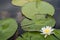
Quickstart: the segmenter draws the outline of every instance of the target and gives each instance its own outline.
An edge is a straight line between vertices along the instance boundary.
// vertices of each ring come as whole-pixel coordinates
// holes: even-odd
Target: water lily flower
[[[48,26],[41,28],[41,30],[39,30],[43,33],[40,33],[46,35],[44,36],[45,38],[49,35],[53,34],[54,29],[52,27]]]

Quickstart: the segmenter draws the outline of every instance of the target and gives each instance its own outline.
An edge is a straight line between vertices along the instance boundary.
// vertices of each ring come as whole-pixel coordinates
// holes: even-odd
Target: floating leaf
[[[60,29],[55,29],[54,33],[56,37],[60,39]]]
[[[54,27],[55,23],[55,22],[54,18],[50,17],[47,18],[39,20],[34,21],[36,20],[32,20],[24,19],[21,24],[22,25],[22,29],[24,29],[26,31],[39,31],[42,27],[49,26]]]
[[[44,40],[44,38],[39,34],[41,33],[31,33],[27,32],[23,34],[23,38],[19,38],[16,40]]]
[[[21,21],[22,26],[27,26],[33,24],[33,21],[29,20],[25,18],[22,22]]]
[[[59,40],[56,38],[52,35],[51,35],[46,38],[44,39],[47,40]]]
[[[36,2],[31,2],[27,4],[22,7],[22,11],[25,16],[29,18],[34,19],[36,15],[46,15],[47,14],[53,16],[55,11],[54,7],[50,4],[46,2],[42,1],[41,1],[37,4],[38,8],[37,6],[36,8]]]
[[[13,36],[13,35],[15,32],[17,28],[17,24],[15,20],[11,19],[6,19],[4,20],[0,20],[0,26],[1,24],[0,29],[0,40],[6,40],[12,36]]]
[[[12,0],[12,3],[13,5],[22,6],[27,3],[30,2],[34,1],[32,0]]]
[[[16,39],[19,40],[58,40],[52,35],[51,35],[46,38],[43,38],[45,37],[38,32],[27,32],[23,34],[23,38],[20,37]]]
[[[23,38],[19,37],[15,40],[23,40]]]

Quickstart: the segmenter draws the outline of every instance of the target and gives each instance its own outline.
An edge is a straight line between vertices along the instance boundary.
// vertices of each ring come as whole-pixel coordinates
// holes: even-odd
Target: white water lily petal
[[[43,36],[46,38],[48,35]]]
[[[41,30],[39,30],[43,33],[40,33],[46,35],[44,36],[45,38],[49,35],[53,34],[54,29],[52,27],[48,26],[41,28]]]

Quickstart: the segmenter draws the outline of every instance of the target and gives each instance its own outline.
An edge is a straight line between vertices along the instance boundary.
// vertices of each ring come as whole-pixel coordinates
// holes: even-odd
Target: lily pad
[[[60,29],[55,29],[54,33],[56,37],[60,39]]]
[[[54,7],[50,4],[49,3],[44,1],[41,1],[37,3],[35,2],[31,2],[27,4],[26,4],[22,7],[22,11],[25,16],[29,18],[34,19],[36,15],[46,15],[47,14],[53,16],[55,11]]]
[[[13,36],[13,35],[15,32],[18,26],[17,25],[16,21],[13,19],[7,19],[3,20],[0,20],[0,40],[6,40],[12,36]]]
[[[23,34],[23,38],[19,37],[19,38],[16,39],[18,40],[58,40],[53,36],[51,35],[46,38],[44,38],[44,36],[37,32],[27,32]]]
[[[25,18],[21,23],[22,26],[27,26],[35,23],[32,22],[34,21],[29,20]]]
[[[30,2],[34,1],[32,0],[12,0],[12,4],[18,6],[22,6],[27,3]]]
[[[54,18],[50,17],[43,19],[35,21],[36,20],[32,20],[24,19],[21,24],[22,25],[22,29],[24,29],[26,31],[40,31],[41,28],[47,26],[49,26],[54,27],[55,23],[55,22]]]
[[[46,39],[45,37],[45,40],[59,40],[52,35],[49,36],[48,35]]]
[[[19,38],[16,40],[44,40],[44,38],[39,34],[41,33],[33,33],[27,32],[23,34],[23,38]]]

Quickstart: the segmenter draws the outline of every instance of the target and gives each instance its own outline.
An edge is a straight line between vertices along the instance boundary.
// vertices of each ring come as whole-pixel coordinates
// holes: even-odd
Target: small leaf
[[[29,20],[25,18],[22,22],[21,21],[22,26],[27,26],[33,24],[33,21]]]
[[[55,29],[54,34],[56,37],[60,39],[60,29]]]
[[[44,40],[44,38],[39,34],[41,33],[33,33],[27,32],[23,34],[23,38],[19,38],[16,40]]]
[[[47,14],[53,16],[55,11],[54,7],[50,4],[46,2],[42,1],[41,1],[38,3],[38,7],[36,7],[36,2],[31,2],[27,4],[22,7],[22,11],[25,16],[29,18],[34,19],[36,15],[46,15]]]
[[[18,36],[17,40],[58,40],[52,35],[51,35],[46,38],[44,38],[44,35],[43,35],[38,32],[27,32],[23,34],[23,38],[19,37]]]
[[[18,6],[22,6],[27,3],[30,2],[34,1],[32,0],[12,0],[12,4]]]
[[[18,26],[17,25],[16,21],[12,19],[7,19],[3,20],[0,20],[1,21],[0,24],[1,25],[0,28],[0,40],[6,40],[12,36],[13,36],[13,35],[15,32]]]
[[[55,20],[51,17],[48,18],[39,20],[32,20],[24,19],[21,24],[22,25],[22,29],[26,31],[40,31],[41,28],[47,26],[49,26],[54,27],[55,23]]]
[[[48,35],[46,39],[45,37],[45,40],[59,40],[52,35],[49,36]]]

